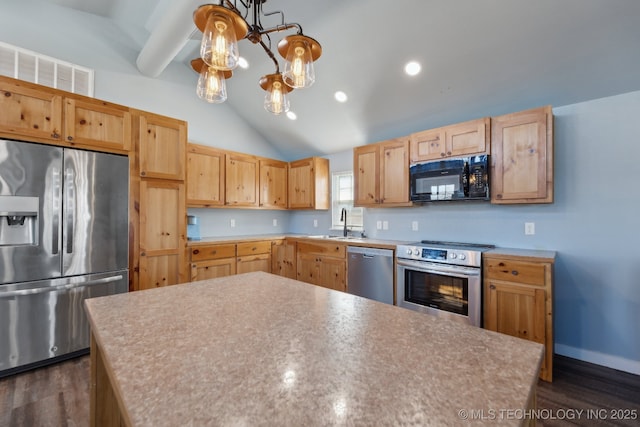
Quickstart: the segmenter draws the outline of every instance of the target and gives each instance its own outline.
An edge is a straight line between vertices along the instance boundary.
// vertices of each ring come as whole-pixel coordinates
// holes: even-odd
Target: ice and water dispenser
[[[39,197],[9,196],[0,196],[0,246],[38,245],[38,229],[39,201]]]

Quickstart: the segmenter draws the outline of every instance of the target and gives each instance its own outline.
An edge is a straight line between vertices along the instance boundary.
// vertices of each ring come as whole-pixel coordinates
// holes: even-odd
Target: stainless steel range
[[[492,245],[434,241],[426,240],[406,245],[398,245],[396,252],[397,276],[396,301],[398,306],[467,323],[476,326],[482,326],[482,252],[492,248]]]

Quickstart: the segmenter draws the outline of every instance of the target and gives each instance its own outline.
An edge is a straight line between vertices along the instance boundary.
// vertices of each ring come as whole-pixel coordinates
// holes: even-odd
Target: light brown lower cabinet
[[[517,250],[514,255],[508,253],[483,255],[484,279],[484,328],[539,343],[545,345],[545,354],[540,373],[540,378],[546,381],[552,381],[553,337],[553,298],[552,300],[554,254],[547,252]]]
[[[297,265],[296,258],[296,241],[286,240],[281,240],[273,241],[271,249],[272,263],[272,273],[275,274],[293,279],[297,279],[296,269]]]
[[[238,274],[258,271],[271,272],[271,241],[257,241],[253,242],[241,242],[237,243],[237,272]]]
[[[185,208],[167,209],[167,206],[185,206],[184,184],[177,181],[153,180],[140,180],[140,204],[139,277],[138,290],[160,287],[182,283],[186,280],[183,268],[185,264]]]
[[[297,279],[309,283],[335,290],[346,291],[346,249],[345,245],[330,243],[315,243],[299,242],[297,245]]]
[[[211,279],[236,274],[236,243],[232,244],[220,244],[214,245],[192,246],[190,252],[191,260],[190,269],[191,267],[190,281]]]

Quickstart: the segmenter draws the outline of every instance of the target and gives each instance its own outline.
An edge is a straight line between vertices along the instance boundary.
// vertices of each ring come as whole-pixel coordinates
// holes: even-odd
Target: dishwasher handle
[[[352,254],[359,254],[363,255],[363,258],[372,258],[376,256],[387,257],[393,257],[393,250],[367,247],[349,246],[347,248],[347,253]]]

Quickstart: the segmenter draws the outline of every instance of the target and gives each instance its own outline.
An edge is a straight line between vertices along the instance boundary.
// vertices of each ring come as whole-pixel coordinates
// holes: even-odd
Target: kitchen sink
[[[325,235],[310,235],[305,237],[309,238],[320,239],[342,240],[363,240],[363,238],[362,237],[350,236],[345,236]]]

